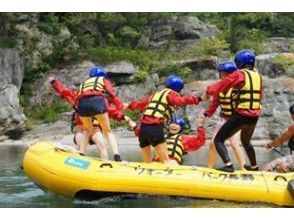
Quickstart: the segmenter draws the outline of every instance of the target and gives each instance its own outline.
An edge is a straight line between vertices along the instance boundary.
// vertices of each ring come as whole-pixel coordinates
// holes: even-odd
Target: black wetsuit
[[[237,112],[234,112],[232,116],[220,129],[215,137],[214,142],[218,153],[222,159],[224,163],[226,163],[231,162],[224,142],[240,130],[241,130],[241,141],[243,146],[250,161],[251,166],[255,166],[257,165],[255,151],[250,142],[252,136],[258,120],[258,117],[247,117],[242,115]]]
[[[292,154],[294,151],[294,138],[291,138],[288,143],[288,146],[290,150],[290,154]]]

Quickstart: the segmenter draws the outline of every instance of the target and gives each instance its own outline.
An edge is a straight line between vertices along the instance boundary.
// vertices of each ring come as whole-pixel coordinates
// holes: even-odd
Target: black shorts
[[[78,114],[83,117],[89,117],[94,116],[98,114],[102,114],[106,112],[107,112],[107,110],[104,98],[100,96],[89,96],[82,98],[79,102],[77,108]]]
[[[162,124],[152,125],[142,124],[140,128],[139,141],[141,149],[150,145],[154,146],[155,147],[157,145],[165,142],[164,127]]]

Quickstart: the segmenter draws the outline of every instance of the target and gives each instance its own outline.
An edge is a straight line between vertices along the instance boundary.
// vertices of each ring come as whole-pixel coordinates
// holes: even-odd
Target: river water
[[[149,207],[153,208],[160,207],[164,208],[171,207],[275,207],[271,204],[257,203],[240,203],[224,201],[188,198],[184,198],[164,196],[149,196],[145,195],[129,196],[117,196],[109,198],[106,198],[95,201],[88,202],[75,199],[71,199],[59,196],[52,193],[44,192],[31,182],[25,175],[21,168],[23,155],[26,149],[18,146],[0,146],[1,150],[0,159],[0,207],[71,207],[69,208],[78,207],[102,207],[106,208],[110,207],[114,208],[119,207],[123,208],[126,207]],[[199,153],[199,158],[203,158],[204,151]],[[124,156],[124,152],[122,152],[122,156]]]

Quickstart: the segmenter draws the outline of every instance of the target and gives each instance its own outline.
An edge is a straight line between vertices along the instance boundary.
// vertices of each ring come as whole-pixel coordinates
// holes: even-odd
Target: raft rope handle
[[[98,167],[102,168],[106,166],[110,168],[113,168],[113,165],[110,163],[103,163]]]
[[[281,156],[285,157],[285,155],[280,151],[275,148],[273,148],[273,150],[281,155]]]
[[[60,151],[70,153],[77,153],[82,156],[86,156],[85,155],[84,153],[80,153],[80,152],[74,149],[67,149],[60,147],[55,147],[54,150],[56,151]]]

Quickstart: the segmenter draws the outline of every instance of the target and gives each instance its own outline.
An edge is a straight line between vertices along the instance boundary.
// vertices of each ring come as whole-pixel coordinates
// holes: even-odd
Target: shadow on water
[[[136,195],[128,195],[108,197],[101,199],[93,201],[89,201],[75,200],[76,207],[99,207],[110,208],[108,207],[115,208],[130,208],[128,207],[137,208],[196,208],[221,207],[227,208],[240,207],[252,207],[259,208],[270,207],[274,207],[264,203],[242,203],[223,201],[207,199],[186,198],[170,196],[153,196],[140,194]]]
[[[26,149],[21,147],[13,146],[14,147],[1,146],[0,163],[0,207],[65,207],[83,207],[124,208],[154,208],[191,207],[272,207],[276,207],[272,204],[254,203],[243,203],[214,200],[189,198],[185,198],[169,196],[154,196],[138,194],[117,195],[92,201],[85,201],[78,199],[71,199],[67,198],[43,191],[30,181],[28,179],[21,168],[23,155]],[[198,159],[203,157],[205,153],[203,150],[196,159],[199,164],[199,162],[206,163]],[[191,159],[187,161],[191,163]]]

